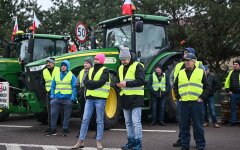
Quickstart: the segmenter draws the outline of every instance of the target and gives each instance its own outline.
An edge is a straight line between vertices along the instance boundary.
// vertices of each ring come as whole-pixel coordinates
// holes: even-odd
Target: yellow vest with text
[[[156,73],[154,73],[152,74],[153,80],[152,86],[155,92],[156,91],[157,91],[160,87],[161,91],[166,91],[166,77],[164,72],[163,74],[163,78],[162,76],[161,81],[159,81],[157,76]]]
[[[59,92],[62,94],[72,94],[72,85],[71,87],[72,75],[73,75],[71,71],[69,71],[63,79],[62,81],[60,78],[60,73],[56,74],[55,77],[56,86],[55,90],[55,94],[57,94]]]
[[[184,64],[184,62],[182,62],[178,63],[175,67],[174,72],[174,82],[179,72]],[[196,67],[200,68],[199,67],[201,63],[202,64],[200,61],[196,61],[195,66]]]
[[[83,69],[82,69],[79,74],[79,79],[80,87],[83,87],[83,78],[85,70]]]
[[[125,78],[123,78],[123,71],[124,67],[122,64],[119,68],[119,76],[120,82],[124,81],[128,82],[126,81],[132,81],[136,79],[135,76],[136,68],[139,63],[140,62],[134,62],[134,63],[130,65],[125,76]],[[139,86],[141,87],[129,87],[121,88],[120,96],[125,95],[142,95],[143,97],[144,93],[144,86]],[[144,65],[140,63],[142,66]]]
[[[60,72],[60,68],[58,67],[54,67],[53,72],[52,70],[52,74],[51,75],[49,71],[46,67],[43,71],[43,77],[45,81],[45,88],[47,92],[49,92],[51,88],[51,84],[53,79],[54,79],[55,75],[59,73]]]
[[[105,83],[102,87],[92,90],[87,89],[86,96],[90,96],[102,98],[108,98],[110,90],[110,75],[109,77],[109,81]],[[88,75],[89,80],[98,81],[100,80],[101,75],[102,75],[105,68],[107,68],[103,66],[103,67],[98,70],[93,79],[92,78],[92,74],[94,70],[94,68],[90,68]]]
[[[197,101],[200,95],[202,94],[203,90],[202,77],[203,79],[204,71],[202,69],[196,68],[195,68],[191,75],[190,80],[188,80],[188,78],[186,74],[185,69],[180,70],[178,76],[178,89],[180,97],[180,101]]]

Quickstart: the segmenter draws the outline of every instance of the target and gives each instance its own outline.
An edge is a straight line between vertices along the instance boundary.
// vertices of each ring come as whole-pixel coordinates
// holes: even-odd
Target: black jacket
[[[218,81],[215,74],[211,72],[210,71],[207,75],[207,79],[209,87],[209,97],[214,95],[214,94],[216,91],[221,89],[220,81],[219,83]]]
[[[230,87],[231,88],[227,89],[226,90],[228,94],[231,90],[231,92],[239,94],[240,92],[240,85],[239,81],[240,83],[239,78],[240,74],[240,70],[234,70],[231,75],[230,78]]]
[[[152,86],[153,82],[153,77],[154,76],[150,75],[148,83],[148,87],[150,91],[151,95],[151,97],[160,97],[160,88],[156,91],[154,90]],[[166,88],[165,92],[161,91],[161,97],[165,96],[167,90],[168,92],[169,88],[169,79],[165,74],[166,78]],[[158,79],[158,81],[162,81],[161,80],[163,76],[163,74],[159,75],[155,72],[152,73],[155,73],[157,75]]]
[[[204,73],[202,80],[203,88],[203,93],[198,97],[201,98],[202,100],[206,100],[208,98],[209,94],[209,87],[206,76]],[[175,81],[174,84],[174,92],[177,100],[178,100],[182,97],[179,95],[178,86],[178,76],[177,76]],[[195,70],[189,70],[185,69],[187,77],[188,77],[189,80],[191,76],[193,71]]]
[[[102,87],[105,83],[109,81],[109,70],[106,68],[104,69],[99,81],[97,81],[89,80],[88,76],[87,75],[84,81],[83,81],[86,88],[87,89],[92,90]],[[94,70],[92,74],[92,79],[93,79],[98,70],[102,67],[104,66],[101,64],[95,64],[94,66]],[[86,99],[105,99],[103,98],[91,96],[86,96]]]
[[[80,87],[80,81],[79,80],[80,76],[78,76],[77,79],[77,83],[76,83],[78,91],[78,96],[80,100],[85,100],[86,88],[85,89],[84,83],[83,83],[83,87]],[[88,69],[87,71],[85,70],[84,69],[83,82],[87,76],[88,76]]]
[[[140,107],[144,106],[144,96],[136,95],[122,95],[121,98],[122,108],[125,109],[132,109],[138,107]],[[137,79],[133,81],[127,81],[126,83],[126,87],[136,87],[143,86],[145,81],[145,74],[144,67],[140,64],[139,63],[136,67],[135,78]],[[133,62],[132,60],[129,65],[125,66],[124,65],[123,74],[124,79],[129,67]],[[116,82],[117,83],[121,82],[120,81],[118,75]]]

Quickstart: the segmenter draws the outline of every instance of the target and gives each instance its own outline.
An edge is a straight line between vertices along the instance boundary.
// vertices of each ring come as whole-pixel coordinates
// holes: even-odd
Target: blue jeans
[[[165,104],[166,100],[165,97],[153,97],[151,98],[152,110],[152,122],[156,122],[157,120],[158,118],[160,122],[164,122],[164,116],[165,108]]]
[[[180,115],[181,129],[181,146],[187,148],[189,148],[190,144],[190,140],[191,136],[190,133],[191,119],[193,122],[193,128],[195,136],[195,140],[198,148],[204,148],[206,144],[204,135],[203,124],[203,103],[201,102],[179,102]]]
[[[81,126],[80,131],[79,139],[81,140],[85,140],[87,133],[90,120],[94,110],[95,107],[96,109],[96,113],[97,119],[96,117],[97,129],[97,133],[96,140],[101,141],[103,137],[104,127],[104,120],[105,108],[106,100],[102,99],[87,99],[85,105],[83,117]]]
[[[127,134],[128,138],[132,138],[142,140],[142,132],[141,115],[142,111],[141,107],[135,107],[137,108],[129,109],[130,110],[123,109],[124,116],[125,120],[126,130],[127,128]]]
[[[54,99],[50,101],[51,109],[51,129],[56,129],[58,117],[60,112],[63,110],[64,115],[63,122],[63,129],[68,129],[70,119],[72,110],[72,101],[69,99],[63,99],[65,100],[59,99]]]
[[[212,121],[214,124],[217,123],[216,115],[215,111],[214,100],[214,96],[210,96],[212,97],[208,97],[207,101],[205,101],[203,102],[204,108],[203,106],[204,114],[204,120],[205,122],[209,122],[208,115],[207,107],[209,107],[210,112]]]
[[[231,117],[230,121],[231,123],[235,123],[236,122],[237,114],[236,108],[238,103],[240,100],[240,94],[235,94],[233,93],[230,97],[231,112]]]

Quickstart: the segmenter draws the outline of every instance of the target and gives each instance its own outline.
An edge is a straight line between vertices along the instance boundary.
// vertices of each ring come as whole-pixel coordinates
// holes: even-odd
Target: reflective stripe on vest
[[[230,88],[230,78],[233,71],[234,70],[231,70],[228,75],[226,79],[224,84],[224,88]],[[239,75],[239,84],[240,82],[240,73]]]
[[[92,90],[87,89],[86,96],[91,96],[103,98],[108,98],[110,90],[110,74],[109,76],[109,81],[105,83],[102,87]],[[98,70],[93,79],[92,78],[92,74],[94,70],[94,68],[90,68],[88,75],[89,80],[98,81],[100,80],[101,76],[102,75],[104,70],[106,67],[103,66],[103,67]]]
[[[174,82],[179,72],[184,64],[184,62],[182,62],[178,63],[175,67],[174,72]],[[201,62],[200,61],[196,61],[195,66],[196,67],[198,67],[199,68],[201,64]]]
[[[152,74],[153,80],[152,86],[155,92],[156,91],[157,91],[160,87],[161,91],[166,91],[166,77],[164,72],[163,74],[163,78],[162,76],[160,83],[157,76],[155,72]]]
[[[180,70],[178,78],[178,87],[179,95],[181,96],[180,101],[197,101],[199,97],[202,93],[203,91],[203,87],[202,80],[204,73],[202,69],[196,68],[195,68],[191,76],[189,81],[188,78],[186,74],[185,69]]]
[[[120,82],[124,81],[128,82],[126,81],[132,81],[136,79],[135,76],[136,68],[139,63],[140,62],[134,62],[134,63],[130,65],[128,69],[124,79],[123,78],[123,71],[124,67],[122,64],[119,68],[119,72],[118,70],[119,74]],[[144,86],[139,86],[141,87],[129,87],[121,88],[120,96],[125,95],[144,95]],[[144,65],[140,63],[142,66]]]
[[[72,94],[72,88],[71,84],[72,76],[73,75],[71,71],[69,71],[63,79],[62,81],[60,78],[60,73],[56,74],[55,77],[56,84],[55,93],[56,95],[59,91],[61,94]]]
[[[53,72],[52,70],[52,74],[51,75],[49,71],[46,67],[43,71],[43,77],[45,81],[45,88],[47,92],[49,92],[51,88],[51,84],[53,79],[54,79],[55,75],[59,73],[60,72],[60,68],[58,67],[54,67]]]
[[[82,69],[79,74],[79,79],[80,87],[84,87],[83,84],[83,78],[85,70],[83,69]]]

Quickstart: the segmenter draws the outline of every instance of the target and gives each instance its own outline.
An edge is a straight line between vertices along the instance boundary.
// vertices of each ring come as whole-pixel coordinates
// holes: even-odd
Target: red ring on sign
[[[88,32],[87,28],[85,24],[81,22],[78,22],[75,28],[76,39],[81,43],[83,43],[87,41],[88,39]],[[86,35],[84,40],[81,40],[78,36],[78,26],[80,25],[84,26],[85,30],[85,33]]]

